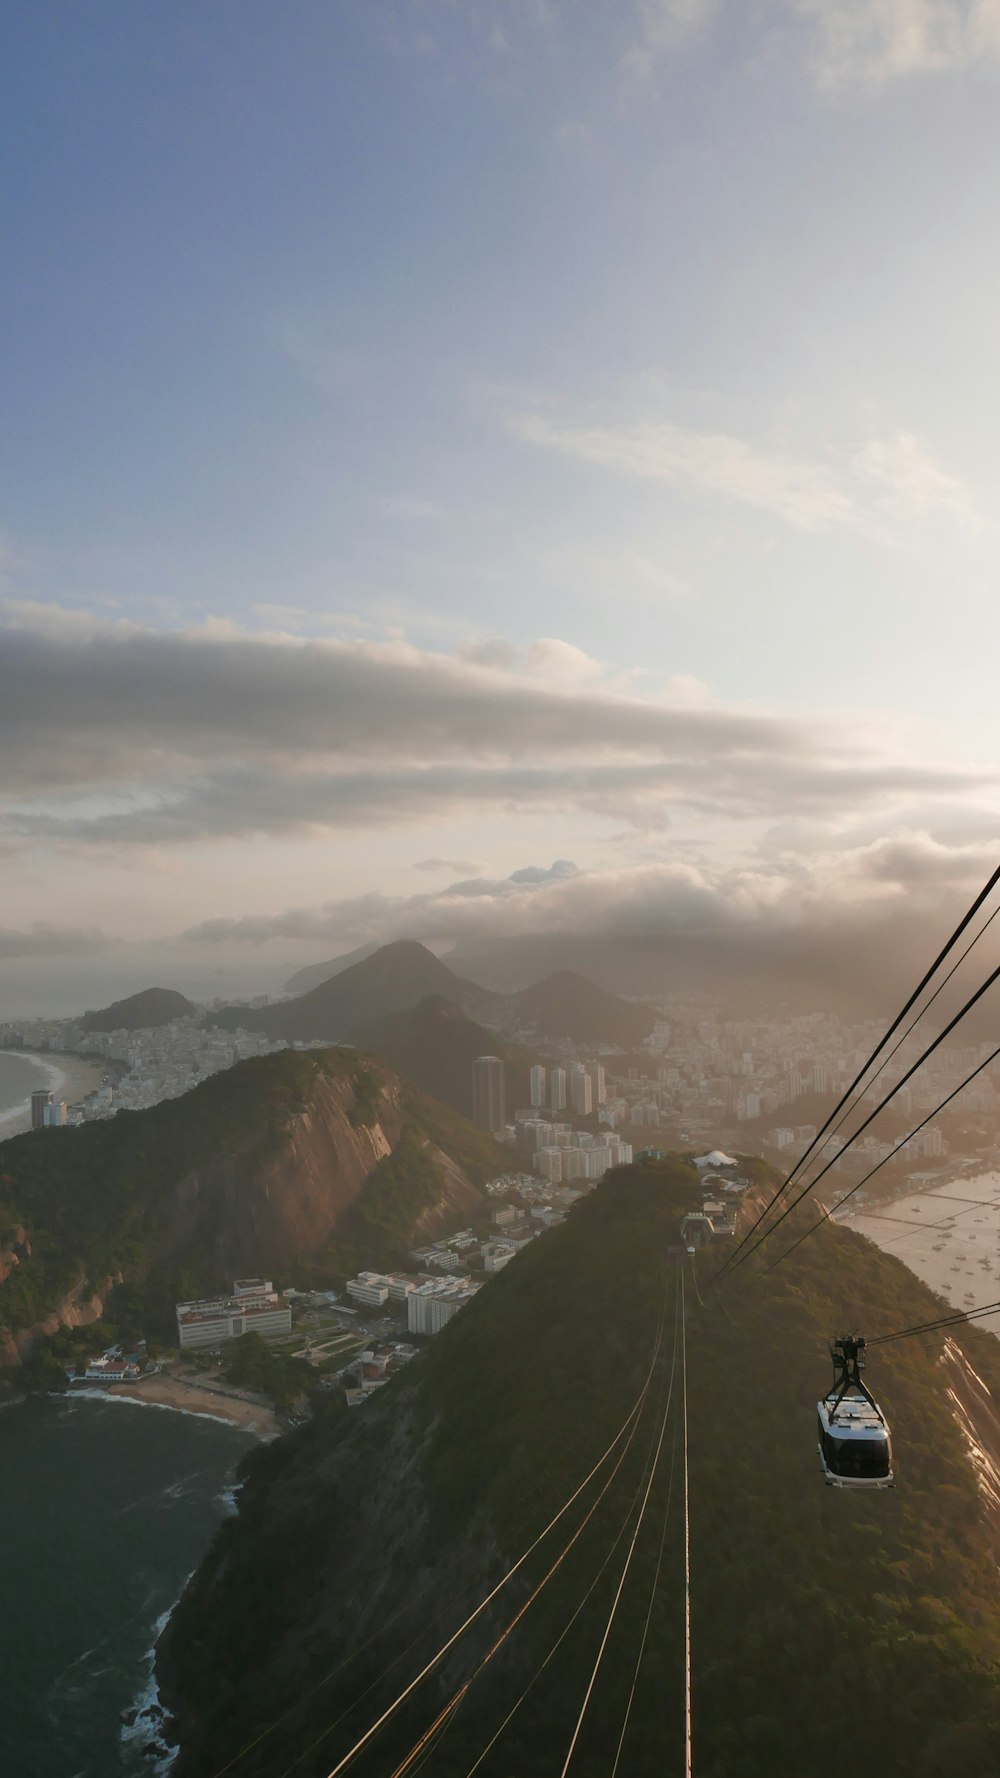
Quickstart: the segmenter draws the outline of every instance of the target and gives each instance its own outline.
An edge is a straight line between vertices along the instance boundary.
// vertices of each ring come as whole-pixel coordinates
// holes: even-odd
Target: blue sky
[[[3,210],[0,656],[16,694],[7,699],[4,944],[20,991],[94,932],[140,946],[222,919],[285,920],[290,907],[327,910],[307,934],[218,940],[226,969],[280,972],[313,941],[346,949],[366,935],[341,904],[376,888],[404,925],[432,857],[470,865],[488,886],[525,864],[569,856],[609,911],[651,870],[667,923],[685,871],[720,910],[769,917],[805,879],[821,908],[966,880],[996,837],[997,475],[1000,5],[994,0],[646,0],[616,7],[570,0],[361,0],[352,4],[32,4],[8,8],[3,27]],[[334,702],[355,663],[377,708],[423,675],[410,730],[361,754],[350,733],[282,729],[327,661]],[[762,797],[735,781],[723,725],[744,715],[786,723],[782,747],[814,773],[810,794],[761,768]],[[526,752],[517,731],[526,687],[562,719]],[[236,708],[240,688],[274,713],[275,735],[261,742]],[[708,732],[655,739],[658,712],[710,717]],[[487,740],[456,713],[461,698],[506,710]],[[903,839],[912,864],[895,879],[864,860]],[[889,777],[879,786],[835,776],[856,755]],[[411,909],[445,943],[448,917]],[[498,896],[484,889],[479,919],[501,918]],[[652,729],[623,739],[639,705]],[[576,727],[596,711],[589,750]],[[200,684],[208,714],[181,690]]]

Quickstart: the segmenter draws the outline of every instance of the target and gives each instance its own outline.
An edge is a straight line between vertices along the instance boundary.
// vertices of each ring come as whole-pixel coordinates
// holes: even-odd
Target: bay
[[[154,1770],[140,1736],[123,1729],[121,1715],[149,1692],[150,1652],[158,1629],[226,1513],[236,1465],[255,1442],[248,1434],[208,1420],[116,1399],[38,1398],[0,1412],[0,1770],[38,1778],[110,1778]]]

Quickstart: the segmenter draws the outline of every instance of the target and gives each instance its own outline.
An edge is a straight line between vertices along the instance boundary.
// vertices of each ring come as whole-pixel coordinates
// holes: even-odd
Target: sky
[[[744,942],[915,917],[932,933],[998,860],[998,528],[1000,0],[294,0],[294,4],[19,0],[2,23],[0,150],[7,173],[0,224],[0,1016],[72,1009],[156,980],[199,994],[275,991],[296,966],[399,935],[448,947],[538,932],[742,935]]]

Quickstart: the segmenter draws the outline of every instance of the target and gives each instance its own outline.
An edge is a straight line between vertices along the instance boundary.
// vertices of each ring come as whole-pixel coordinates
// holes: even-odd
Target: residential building
[[[505,1072],[503,1060],[494,1056],[482,1056],[473,1061],[473,1121],[479,1128],[494,1134],[502,1133],[505,1126]]]
[[[546,1068],[541,1065],[533,1065],[530,1070],[530,1100],[532,1108],[544,1108],[546,1100]]]
[[[564,1110],[567,1105],[567,1078],[566,1071],[561,1068],[553,1068],[550,1072],[550,1109],[555,1110]]]
[[[593,1095],[591,1078],[581,1064],[575,1062],[570,1069],[569,1084],[572,1109],[579,1116],[589,1115],[593,1107]]]
[[[440,1331],[477,1293],[481,1285],[466,1277],[461,1279],[429,1281],[417,1287],[407,1298],[408,1332],[431,1335]]]
[[[177,1304],[175,1309],[179,1344],[182,1349],[214,1348],[247,1332],[256,1332],[267,1338],[281,1337],[291,1332],[291,1309],[268,1280],[243,1281],[244,1288],[251,1283],[259,1287],[254,1294],[237,1295],[236,1291],[229,1297],[206,1299]]]

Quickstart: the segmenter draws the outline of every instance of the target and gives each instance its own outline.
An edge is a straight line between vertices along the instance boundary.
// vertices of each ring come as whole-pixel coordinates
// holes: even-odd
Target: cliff
[[[99,1314],[111,1279],[130,1286],[142,1326],[172,1342],[172,1303],[216,1291],[235,1276],[305,1271],[329,1280],[337,1271],[336,1236],[343,1226],[401,1257],[412,1233],[478,1205],[482,1181],[505,1164],[504,1152],[452,1113],[414,1093],[386,1065],[352,1051],[283,1052],[247,1062],[209,1079],[189,1094],[151,1109],[68,1130],[41,1130],[5,1143],[0,1158],[0,1364],[29,1349],[36,1336]],[[386,1201],[386,1172],[394,1179],[389,1227]]]
[[[484,1772],[537,1778],[559,1771],[611,1604],[668,1385],[679,1280],[669,1249],[698,1185],[686,1163],[623,1168],[502,1273],[405,1372],[355,1415],[335,1412],[249,1460],[238,1516],[223,1528],[170,1623],[158,1651],[161,1686],[176,1715],[182,1750],[174,1778],[200,1778],[234,1761],[237,1778],[286,1772],[323,1778],[549,1520],[619,1427],[647,1369],[661,1315],[665,1334],[648,1411],[591,1522],[581,1523],[597,1483],[350,1770],[369,1778],[392,1772],[523,1606],[524,1617],[431,1744],[434,1778],[462,1778],[532,1682]],[[766,1282],[743,1275],[728,1288],[707,1292],[710,1256],[699,1257],[703,1303],[686,1288],[696,1769],[708,1778],[834,1777],[846,1763],[839,1699],[849,1721],[850,1769],[859,1778],[942,1778],[1000,1770],[1000,1618],[995,1537],[981,1463],[969,1454],[1000,1395],[1000,1348],[988,1334],[967,1326],[945,1364],[943,1336],[905,1341],[874,1353],[869,1377],[893,1424],[898,1485],[892,1493],[849,1494],[823,1488],[815,1448],[815,1400],[828,1387],[827,1333],[854,1324],[874,1333],[925,1319],[937,1303],[906,1269],[848,1231],[827,1227]],[[611,1771],[654,1577],[658,1583],[622,1770],[640,1776],[678,1768],[682,1743],[683,1570],[677,1417],[572,1772],[588,1778]],[[578,1527],[580,1536],[531,1608],[527,1599]]]

